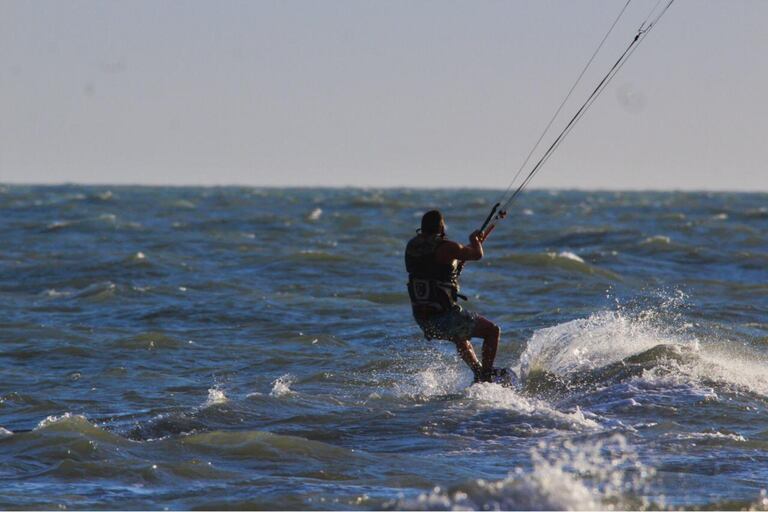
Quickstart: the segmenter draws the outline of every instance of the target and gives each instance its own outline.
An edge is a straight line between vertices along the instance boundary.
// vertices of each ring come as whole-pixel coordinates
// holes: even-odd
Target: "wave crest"
[[[608,439],[588,444],[578,444],[568,441],[560,445],[542,444],[531,452],[532,468],[528,471],[518,467],[505,478],[497,481],[475,480],[444,490],[438,487],[431,492],[410,500],[402,500],[395,505],[396,509],[439,510],[556,510],[634,509],[647,504],[628,496],[640,496],[654,472],[642,464],[623,436],[617,434]]]

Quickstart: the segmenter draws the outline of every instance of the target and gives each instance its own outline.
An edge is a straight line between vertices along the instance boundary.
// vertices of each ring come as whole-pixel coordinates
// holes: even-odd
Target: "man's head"
[[[431,210],[426,212],[422,218],[421,225],[421,233],[427,235],[445,235],[445,224],[443,216],[439,210]]]

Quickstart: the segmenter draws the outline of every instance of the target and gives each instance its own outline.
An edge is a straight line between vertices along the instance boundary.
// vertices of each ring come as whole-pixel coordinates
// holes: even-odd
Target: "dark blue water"
[[[498,364],[516,368],[524,382],[519,390],[488,384],[471,386],[471,376],[448,344],[423,340],[409,315],[402,252],[426,208],[440,207],[447,217],[449,234],[462,241],[482,221],[497,191],[6,186],[0,190],[0,479],[0,508],[222,509],[555,508],[764,508],[768,503],[768,348],[768,194],[527,192],[488,241],[484,260],[467,266],[462,279],[469,306],[500,324],[503,330]]]

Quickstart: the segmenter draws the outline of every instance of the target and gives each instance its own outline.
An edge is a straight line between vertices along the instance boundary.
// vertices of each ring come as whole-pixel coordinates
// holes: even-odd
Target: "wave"
[[[612,280],[621,280],[620,276],[612,271],[594,266],[586,262],[579,256],[569,251],[562,251],[559,253],[549,251],[544,253],[532,253],[510,254],[499,257],[497,261],[515,263],[528,266],[548,268],[557,268],[568,271],[591,275],[597,275]]]
[[[138,423],[126,433],[128,439],[136,441],[146,441],[159,440],[208,430],[206,423],[198,418],[198,411],[190,412],[176,412],[159,414],[150,420],[142,423]]]
[[[104,281],[91,284],[75,293],[74,297],[80,299],[87,299],[95,301],[106,300],[111,298],[117,293],[117,285],[109,281]]]
[[[106,227],[111,228],[119,227],[118,222],[118,217],[114,214],[108,213],[104,213],[97,216],[74,220],[56,220],[48,223],[41,231],[43,233],[53,233],[71,228],[76,228],[86,230],[97,229]]]
[[[654,472],[641,462],[623,436],[617,434],[605,440],[581,444],[570,442],[562,444],[544,444],[531,451],[532,468],[528,470],[518,467],[504,479],[493,481],[473,480],[444,489],[438,487],[413,499],[402,499],[388,505],[394,509],[433,510],[562,510],[635,509],[650,505],[644,496],[650,479]]]
[[[296,436],[276,434],[271,432],[250,430],[240,431],[229,431],[218,430],[207,432],[191,434],[178,439],[182,444],[200,451],[214,453],[228,457],[258,458],[264,460],[284,461],[286,457],[294,456],[302,458],[323,459],[334,461],[339,461],[362,456],[345,448]]]
[[[677,242],[672,237],[665,235],[651,235],[635,243],[634,250],[641,254],[650,254],[681,253],[692,257],[699,258],[700,256],[698,248]]]
[[[535,332],[520,359],[519,371],[529,391],[557,390],[564,391],[596,384],[637,378],[647,383],[666,385],[685,385],[705,388],[713,383],[732,390],[745,390],[763,396],[768,396],[768,360],[739,344],[729,343],[725,340],[703,341],[687,331],[687,324],[677,326],[675,319],[662,310],[645,310],[635,315],[620,311],[601,311],[587,318],[574,320]]]
[[[67,413],[62,415],[45,417],[33,430],[15,434],[4,440],[6,452],[22,453],[25,459],[34,458],[35,462],[34,468],[38,474],[67,479],[113,479],[133,482],[140,481],[159,481],[164,474],[194,480],[212,478],[231,478],[235,474],[214,467],[210,462],[206,463],[198,459],[186,460],[177,460],[173,457],[164,456],[162,452],[173,453],[177,451],[178,440],[169,440],[166,445],[153,443],[138,443],[102,428],[82,415]]]
[[[226,404],[229,400],[224,391],[218,387],[208,389],[208,397],[206,401],[203,405],[204,408],[219,405]]]
[[[561,428],[569,430],[594,429],[601,427],[599,423],[586,415],[577,405],[573,411],[561,412],[542,400],[523,395],[514,390],[495,384],[479,384],[467,388],[466,393],[467,397],[474,400],[480,405],[495,409],[504,409],[514,411],[523,417],[527,417],[550,424],[557,428]]]
[[[399,373],[403,368],[393,368],[400,375],[392,381],[392,391],[398,399],[406,398],[418,401],[428,401],[440,397],[451,397],[469,401],[475,411],[512,411],[521,421],[529,419],[537,425],[555,429],[574,430],[596,429],[600,427],[595,415],[583,412],[578,406],[562,411],[543,400],[524,394],[517,390],[490,383],[472,384],[471,375],[462,362],[442,356],[436,357],[422,366],[417,372],[407,375]],[[378,375],[379,385],[383,385],[386,380],[386,375]],[[382,398],[378,392],[369,396],[369,400]]]
[[[111,451],[116,447],[127,447],[130,441],[106,430],[89,421],[85,416],[67,412],[60,415],[51,415],[40,421],[36,427],[30,431],[24,431],[16,433],[6,439],[8,450],[13,449],[37,460],[60,460],[64,458],[71,458],[79,460],[93,460],[105,457],[107,452]]]
[[[280,377],[272,382],[272,388],[269,395],[273,397],[282,397],[293,394],[295,393],[289,388],[295,381],[295,377],[289,374],[287,374]]]
[[[540,370],[559,375],[564,375],[601,368],[662,344],[676,344],[679,340],[662,332],[647,321],[638,321],[617,311],[601,311],[585,319],[578,319],[536,331],[529,341],[526,349],[521,358],[521,370],[524,375]]]

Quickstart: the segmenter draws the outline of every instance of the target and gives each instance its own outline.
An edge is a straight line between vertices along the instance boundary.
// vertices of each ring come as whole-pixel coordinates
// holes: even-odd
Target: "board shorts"
[[[429,340],[434,339],[438,339],[454,341],[467,340],[471,338],[475,328],[479,315],[476,313],[464,310],[457,304],[450,310],[446,312],[424,318],[416,318],[416,321],[424,333],[424,336]]]

